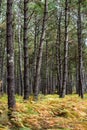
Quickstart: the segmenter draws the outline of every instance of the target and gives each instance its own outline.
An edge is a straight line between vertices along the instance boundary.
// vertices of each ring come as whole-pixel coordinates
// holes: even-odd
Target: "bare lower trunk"
[[[23,81],[22,68],[22,56],[21,43],[21,37],[20,39],[21,33],[21,27],[20,14],[20,10],[18,13],[18,41],[19,55],[19,63],[20,77],[20,83],[21,91],[21,95],[23,95],[23,87],[24,89],[23,85]]]
[[[2,37],[2,30],[0,30],[0,84],[1,82],[0,87],[0,96],[2,93],[2,82],[3,84],[2,77],[2,69],[3,65],[2,67],[3,62],[2,64],[3,60],[3,54],[2,56],[3,52],[3,48]],[[1,9],[1,5],[2,1],[0,0],[0,19],[1,17],[1,13],[2,13]]]
[[[28,51],[28,0],[24,0],[24,98],[26,101],[29,97],[29,59],[28,54],[29,56]]]
[[[34,81],[35,79],[36,72],[36,68],[37,56],[37,18],[35,14],[35,30],[34,43],[34,71],[33,69],[34,77]],[[34,90],[34,85],[33,87],[33,92]]]
[[[46,85],[45,92],[47,95],[48,91],[48,75],[49,77],[48,68],[48,41],[46,39]]]
[[[62,12],[60,12],[59,19],[58,20],[58,24],[57,35],[56,48],[57,52],[56,50],[56,55],[57,69],[57,82],[58,90],[58,94],[60,94],[62,86],[62,65],[61,52],[60,47],[61,49],[61,20]]]
[[[79,58],[78,56],[79,61],[78,68],[78,78],[79,82],[78,80],[79,85],[78,83],[79,89],[79,97],[80,95],[82,99],[84,97],[83,90],[84,83],[83,76],[83,66],[82,53],[82,34],[81,21],[81,0],[78,0],[78,18],[77,25],[78,39],[78,54]]]
[[[7,0],[7,81],[8,95],[8,108],[11,109],[9,108],[14,108],[15,106],[15,96],[14,87],[15,89],[14,84],[14,53],[13,42],[13,38],[12,33],[13,35],[12,26],[12,6],[13,2],[12,1],[14,0]]]
[[[65,3],[65,36],[64,49],[64,62],[63,75],[63,81],[62,90],[60,94],[60,97],[63,97],[61,98],[65,97],[66,89],[67,77],[68,71],[67,73],[68,61],[68,0],[66,0]]]
[[[78,75],[78,59],[77,52],[77,48],[75,51],[75,60],[76,64],[75,62],[76,66],[76,94],[79,94],[79,86],[78,82],[79,84]]]

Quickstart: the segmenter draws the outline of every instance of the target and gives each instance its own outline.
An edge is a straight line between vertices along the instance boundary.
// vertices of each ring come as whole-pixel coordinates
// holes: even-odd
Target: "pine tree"
[[[30,0],[24,0],[24,99],[28,99],[29,97],[29,57],[28,54],[29,56],[28,51],[28,1]]]
[[[15,106],[15,92],[14,89],[15,91],[14,80],[14,52],[13,37],[12,22],[12,8],[13,0],[7,0],[7,82],[8,96],[8,108],[11,109],[9,108],[14,108]]]
[[[83,92],[84,81],[83,78],[83,65],[82,52],[82,48],[83,50],[82,45],[82,33],[81,20],[81,0],[78,0],[78,16],[77,27],[77,31],[78,35],[77,33],[78,37],[78,61],[79,59],[78,68],[78,79],[79,93],[79,97],[80,95],[82,99],[84,97]]]

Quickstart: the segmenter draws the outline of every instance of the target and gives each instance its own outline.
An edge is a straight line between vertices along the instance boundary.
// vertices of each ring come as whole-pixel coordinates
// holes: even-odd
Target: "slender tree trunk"
[[[66,94],[65,92],[66,96],[69,92],[69,83],[70,81],[69,80],[70,72],[68,72],[72,69],[70,68],[71,66],[69,59],[70,52],[69,49],[69,45],[68,47],[68,52],[67,65],[67,73],[66,86]]]
[[[2,0],[0,0],[0,16],[1,14],[1,10]]]
[[[4,67],[4,62],[6,63],[6,60],[5,60],[5,44],[2,49],[3,51],[2,51],[2,61],[1,61],[1,81],[2,81],[2,85],[1,88],[2,90],[1,90],[1,94],[3,94],[4,91],[3,91],[3,78],[5,78],[3,77],[4,69],[6,68]],[[5,60],[5,61],[4,60]]]
[[[61,52],[60,47],[61,49],[61,22],[62,12],[61,10],[59,17],[58,24],[57,35],[56,48],[57,52],[56,53],[56,58],[57,62],[56,60],[57,64],[57,85],[59,89],[58,92],[60,94],[62,86],[62,65]]]
[[[28,51],[28,1],[30,0],[24,0],[24,99],[26,99],[26,101],[29,97],[29,59],[28,54],[29,56]]]
[[[3,86],[2,84],[3,88],[4,93],[8,94],[7,93],[7,71],[5,67],[3,74]]]
[[[3,61],[4,57],[3,52],[4,52],[2,39],[0,41],[0,83],[1,81],[0,90],[0,96],[2,93],[2,86],[3,80],[2,82],[3,69]],[[2,30],[0,33],[0,39],[2,36]]]
[[[18,65],[16,65],[17,72],[16,76],[17,76],[16,80],[17,84],[16,89],[16,94],[20,95],[21,94],[20,89],[20,69]],[[19,60],[19,58],[17,61],[18,64]]]
[[[36,68],[37,56],[37,18],[35,13],[35,30],[34,43],[34,72],[33,70],[34,74],[34,81],[35,79],[36,72]],[[33,93],[34,91],[34,85],[33,87]]]
[[[46,85],[45,92],[47,95],[48,91],[48,75],[49,77],[48,70],[48,41],[46,39]]]
[[[18,53],[16,52],[15,51],[14,59],[15,63],[14,61],[14,69],[15,67],[14,75],[15,79],[14,77],[15,81],[15,95],[17,92],[17,87],[20,87],[17,85],[19,85],[17,81],[18,81],[17,79],[18,77],[17,76],[17,72],[18,62],[18,58],[17,60],[18,56],[17,57]]]
[[[62,90],[60,94],[60,97],[63,98],[65,97],[66,89],[67,77],[68,71],[67,73],[68,61],[68,0],[65,0],[65,36],[64,49],[64,62],[63,75],[63,81]]]
[[[57,74],[57,93],[60,94],[60,82],[59,84],[60,80],[60,76],[59,73],[60,75],[59,70],[59,52],[58,54],[59,49],[58,51],[59,45],[59,40],[58,42],[59,38],[58,40],[59,37],[58,36],[59,32],[60,34],[59,29],[57,29],[57,33],[56,46],[56,62]]]
[[[23,81],[22,68],[22,58],[21,45],[21,37],[20,39],[21,31],[21,25],[20,16],[20,12],[18,12],[18,41],[19,55],[19,63],[20,77],[20,81],[21,91],[21,95],[23,95],[23,87],[24,89],[23,85]]]
[[[1,79],[2,83],[1,90],[1,94],[5,93],[4,92],[4,77],[5,79],[4,74],[6,70],[6,62],[7,64],[6,59],[6,38],[4,42],[5,42],[5,43],[2,49],[3,50],[2,55],[1,70]],[[8,82],[5,82],[5,87],[7,83]]]
[[[42,57],[43,47],[45,35],[46,27],[47,18],[48,10],[48,0],[45,0],[44,13],[43,21],[42,30],[40,41],[39,50],[37,58],[36,71],[36,73],[34,83],[34,99],[37,100],[38,98],[39,88],[40,78],[40,74],[42,61]]]
[[[77,51],[78,51],[76,47],[75,52],[75,60],[76,72],[76,94],[79,94],[79,90],[78,87],[79,89],[78,80],[79,82],[78,77],[78,60]]]
[[[10,109],[11,107],[11,109],[15,107],[15,92],[14,89],[15,91],[14,87],[15,89],[14,82],[14,53],[13,42],[13,38],[12,34],[13,36],[12,25],[12,8],[13,0],[7,0],[7,81],[8,95],[8,108]]]
[[[1,35],[0,46],[0,80],[2,83],[1,87],[0,88],[0,94],[2,95],[4,91],[3,92],[3,87],[4,81],[3,83],[4,78],[3,75],[6,68],[6,65],[7,61],[5,60],[7,60],[5,56],[6,56],[6,39],[3,40],[3,34],[4,32],[1,28],[1,33],[0,31]],[[6,82],[5,81],[5,83],[6,83]]]
[[[54,86],[53,82],[54,78],[54,47],[52,47],[52,55],[51,68],[51,94],[55,93],[54,92]]]
[[[2,55],[3,49],[2,51],[3,47],[2,38],[1,40],[2,36],[2,29],[0,32],[0,96],[2,93],[2,81],[3,83],[2,78],[2,59],[3,59]],[[0,0],[0,20],[2,18],[1,13],[2,12],[1,9],[1,5],[2,1]]]
[[[84,97],[83,90],[84,85],[83,80],[83,66],[82,53],[82,34],[81,21],[81,0],[78,0],[78,17],[77,26],[78,40],[78,54],[79,58],[78,56],[79,61],[78,68],[78,77],[79,83],[78,81],[79,85],[78,83],[79,89],[79,97],[80,95],[82,99]]]
[[[28,93],[33,94],[33,68],[32,67],[30,68],[29,66],[30,73],[29,71],[30,83],[30,90],[29,88],[30,92]]]

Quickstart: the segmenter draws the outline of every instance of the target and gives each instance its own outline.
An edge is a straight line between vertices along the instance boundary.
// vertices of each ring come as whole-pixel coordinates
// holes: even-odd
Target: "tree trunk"
[[[2,51],[3,47],[2,44],[3,46],[2,39],[2,29],[0,32],[0,96],[2,93],[2,81],[3,83],[2,78],[2,62],[3,58],[2,55],[3,49]],[[0,0],[0,19],[1,17],[1,11],[2,13],[1,9],[1,5],[2,1]]]
[[[0,16],[1,14],[1,10],[2,0],[0,0]]]
[[[81,21],[81,0],[78,0],[78,16],[77,27],[77,31],[78,35],[77,33],[78,37],[78,54],[79,58],[78,56],[79,61],[78,68],[78,79],[79,81],[78,80],[79,92],[79,97],[80,95],[82,99],[84,97],[83,90],[84,85],[83,78],[83,66],[82,53],[82,34]]]
[[[62,12],[61,10],[59,17],[58,24],[57,35],[56,48],[56,56],[57,70],[57,81],[58,93],[60,94],[62,86],[62,65],[61,52],[60,47],[61,49],[61,22]]]
[[[23,95],[23,87],[24,89],[23,85],[23,81],[22,68],[22,56],[21,43],[21,37],[20,39],[21,33],[21,27],[20,14],[20,10],[18,13],[18,41],[19,55],[19,63],[20,77],[20,81],[21,91],[21,95]]]
[[[78,82],[79,84],[78,75],[78,58],[77,53],[78,51],[76,47],[75,52],[75,60],[76,72],[76,94],[79,94],[79,85]]]
[[[45,94],[48,94],[48,75],[49,77],[48,68],[48,41],[46,39],[46,83]]]
[[[12,33],[13,35],[12,26],[12,8],[13,0],[7,0],[7,81],[8,95],[8,108],[10,109],[11,107],[11,109],[15,107],[15,94],[14,87],[15,89],[14,82],[14,54],[13,41],[13,37]]]
[[[34,71],[33,69],[34,77],[34,81],[35,79],[36,72],[36,68],[37,56],[37,18],[35,13],[35,29],[34,42]],[[34,85],[33,87],[33,93],[34,91]]]
[[[29,97],[29,59],[28,54],[29,56],[28,51],[28,0],[24,0],[24,98],[26,101]]]
[[[37,58],[36,71],[36,73],[34,83],[34,99],[37,100],[38,98],[39,88],[40,78],[40,74],[42,61],[42,57],[43,47],[45,35],[46,27],[47,18],[48,10],[48,2],[49,1],[45,0],[44,13],[43,21],[42,30],[40,41],[39,50]]]
[[[60,97],[63,98],[65,97],[66,89],[67,77],[68,71],[67,73],[68,61],[68,0],[65,0],[65,36],[64,49],[64,62],[63,75],[63,81],[62,90],[60,94]]]

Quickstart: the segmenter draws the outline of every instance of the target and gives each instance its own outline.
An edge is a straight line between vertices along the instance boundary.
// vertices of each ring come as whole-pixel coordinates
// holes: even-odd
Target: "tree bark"
[[[24,87],[23,85],[23,81],[22,68],[22,54],[21,41],[21,36],[20,38],[21,34],[21,27],[20,14],[21,16],[20,11],[18,11],[18,41],[19,55],[19,63],[20,77],[20,81],[21,91],[21,95],[23,95],[23,91]]]
[[[62,65],[61,52],[60,47],[61,49],[61,23],[62,11],[61,11],[59,16],[58,23],[57,35],[56,48],[56,56],[57,70],[57,84],[58,90],[58,94],[60,94],[62,86]]]
[[[0,16],[1,14],[1,10],[2,0],[0,0]]]
[[[78,37],[78,54],[79,58],[78,56],[79,61],[78,68],[78,79],[79,81],[78,80],[79,92],[79,97],[80,95],[82,99],[84,97],[83,90],[84,85],[83,80],[83,65],[82,52],[82,33],[81,20],[81,0],[78,0],[78,16],[77,27],[77,31],[78,35],[77,33]]]
[[[34,42],[34,70],[33,71],[34,75],[34,79],[35,81],[36,72],[36,68],[37,56],[37,17],[35,13],[35,29]],[[33,87],[33,93],[34,91],[34,85]]]
[[[30,0],[24,0],[24,98],[26,101],[29,97],[29,59],[28,54],[29,56],[28,51],[28,1]]]
[[[48,70],[49,72],[48,67],[48,40],[46,40],[46,83],[45,94],[48,94],[48,79],[49,75]]]
[[[8,108],[10,109],[11,107],[11,109],[15,107],[15,94],[14,87],[15,89],[14,82],[14,51],[13,38],[12,23],[12,8],[13,0],[7,0],[7,81],[8,95]]]
[[[3,57],[2,52],[3,54],[3,49],[2,36],[2,29],[0,32],[0,96],[2,93],[2,81],[3,83],[2,78],[2,65]],[[1,13],[2,12],[1,9],[2,0],[0,0],[0,20],[2,18]]]
[[[64,49],[64,61],[63,74],[63,81],[62,90],[60,94],[60,97],[63,98],[65,97],[66,89],[67,77],[68,71],[67,73],[68,61],[68,0],[65,0],[65,36]]]

